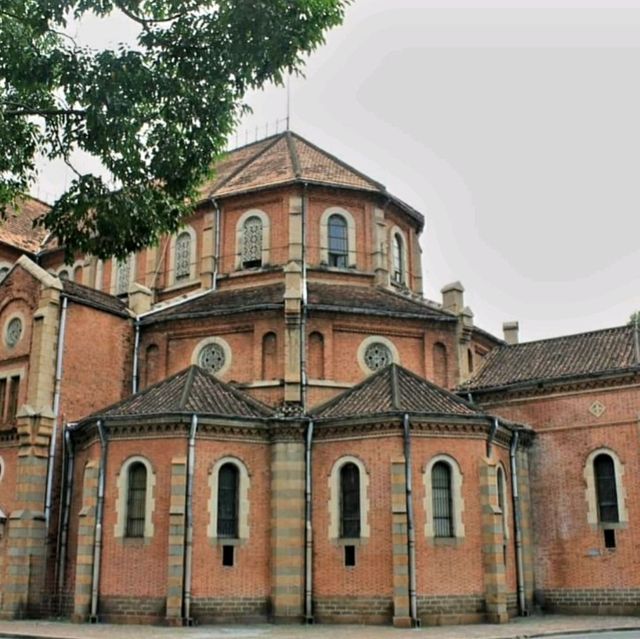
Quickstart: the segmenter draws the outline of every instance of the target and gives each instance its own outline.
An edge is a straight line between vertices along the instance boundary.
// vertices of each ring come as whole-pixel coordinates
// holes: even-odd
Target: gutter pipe
[[[214,271],[211,286],[211,290],[217,290],[217,282],[219,270],[220,247],[221,239],[220,227],[221,217],[221,212],[217,200],[214,198],[210,198],[216,212],[215,219],[214,256]]]
[[[67,552],[70,511],[73,490],[74,458],[74,451],[73,442],[71,438],[71,425],[67,424],[64,429],[64,444],[66,467],[66,474],[63,478],[63,482],[62,493],[64,497],[63,508],[61,512],[61,523],[59,527],[59,540],[58,544],[59,550],[57,554],[56,569],[56,583],[57,591],[60,595],[64,589],[65,579],[65,571]],[[58,613],[61,609],[61,602],[59,599],[58,604]]]
[[[92,584],[91,596],[90,623],[95,623],[99,620],[97,615],[99,592],[102,548],[103,526],[104,500],[107,454],[107,436],[102,419],[97,420],[98,433],[100,438],[101,454],[98,481],[98,495],[94,538],[93,559]]]
[[[135,394],[137,393],[139,384],[139,357],[140,335],[140,325],[138,317],[136,317],[135,324],[134,350],[133,355],[132,387],[132,393]]]
[[[52,432],[49,447],[47,471],[45,501],[45,517],[46,541],[48,546],[48,535],[50,528],[50,524],[52,505],[52,488],[57,442],[57,436],[60,408],[61,386],[63,367],[63,360],[68,300],[67,296],[62,296],[62,305],[60,313],[60,320],[56,354],[56,361],[53,406],[53,421]]]
[[[301,388],[300,397],[303,410],[306,410],[307,384],[307,366],[306,349],[307,345],[306,334],[307,306],[307,274],[306,251],[306,239],[307,225],[306,221],[307,211],[307,183],[304,181],[301,210],[301,228],[302,240],[301,247],[302,269],[302,292],[301,309],[300,332],[300,380]]]
[[[314,424],[313,420],[309,420],[307,428],[305,454],[305,602],[304,606],[305,622],[309,624],[313,623],[313,611],[312,607],[313,591],[313,538],[312,515],[312,469],[311,465],[312,459],[311,453],[314,429]]]
[[[408,567],[409,589],[409,603],[411,623],[413,627],[420,627],[420,622],[417,613],[416,576],[416,569],[415,532],[413,506],[412,479],[412,463],[410,429],[410,420],[409,416],[406,412],[403,417],[405,469],[406,500],[408,544]]]
[[[192,415],[188,443],[186,501],[185,520],[184,560],[183,605],[183,624],[189,626],[193,625],[193,620],[191,616],[192,576],[193,546],[193,494],[195,463],[195,441],[198,425],[198,417],[195,413]]]
[[[513,433],[510,448],[510,460],[512,480],[512,489],[513,511],[515,534],[516,570],[517,585],[518,607],[520,616],[528,616],[525,597],[524,586],[523,551],[522,544],[521,515],[519,491],[518,478],[518,466],[516,457],[520,434],[517,429]]]

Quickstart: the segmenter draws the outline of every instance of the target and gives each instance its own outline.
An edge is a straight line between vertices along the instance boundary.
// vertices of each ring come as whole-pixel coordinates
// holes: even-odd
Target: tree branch
[[[139,16],[128,9],[120,2],[115,2],[115,4],[125,15],[145,28],[146,28],[151,24],[171,22],[190,13],[187,11],[175,14],[166,18],[151,18]]]
[[[86,110],[74,109],[46,109],[24,108],[19,109],[9,109],[0,112],[3,116],[12,117],[37,116],[46,117],[56,117],[61,116],[70,117],[77,116],[86,117]]]

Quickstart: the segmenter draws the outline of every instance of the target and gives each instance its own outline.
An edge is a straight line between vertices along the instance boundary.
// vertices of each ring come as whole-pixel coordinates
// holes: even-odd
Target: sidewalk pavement
[[[414,639],[519,639],[580,632],[591,632],[601,630],[637,630],[640,639],[640,617],[617,616],[613,617],[548,615],[517,619],[506,625],[481,624],[458,626],[434,626],[405,630],[384,626],[342,625],[280,626],[263,624],[255,625],[242,625],[198,626],[191,628],[183,628],[152,626],[99,624],[94,625],[52,621],[0,621],[0,637],[75,639],[304,639]]]

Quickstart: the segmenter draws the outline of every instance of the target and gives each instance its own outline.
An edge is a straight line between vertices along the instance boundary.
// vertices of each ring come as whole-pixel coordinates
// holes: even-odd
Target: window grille
[[[175,245],[175,280],[178,281],[191,278],[191,235],[187,232],[183,232],[177,237]]]
[[[233,463],[226,463],[219,469],[218,480],[217,527],[217,537],[238,538],[238,506],[239,470]]]
[[[367,346],[364,356],[364,360],[367,367],[372,371],[376,371],[392,363],[393,357],[389,348],[384,343],[376,342]]]
[[[615,471],[613,459],[608,454],[600,454],[594,460],[594,469],[598,507],[599,519],[601,523],[615,523],[619,522],[618,504]]]
[[[403,241],[399,233],[395,233],[393,239],[393,279],[396,283],[403,284],[405,280],[404,265],[404,250]]]
[[[117,260],[116,281],[116,295],[122,295],[128,293],[130,278],[130,259],[122,260]]]
[[[198,359],[199,365],[211,373],[215,373],[219,371],[224,367],[226,360],[224,349],[216,343],[205,345],[200,352]]]
[[[348,462],[340,470],[340,508],[341,538],[356,538],[360,537],[361,530],[360,511],[360,471],[354,463]]]
[[[244,222],[242,236],[242,264],[243,268],[254,268],[262,266],[263,222],[258,216],[251,216]]]
[[[451,478],[451,470],[449,465],[444,462],[437,462],[432,469],[432,504],[434,531],[435,537],[453,537],[453,518]]]
[[[146,513],[147,470],[145,465],[140,462],[135,462],[129,467],[128,476],[127,510],[126,527],[126,537],[138,538],[144,537]]]
[[[348,267],[348,237],[347,224],[344,218],[340,215],[334,214],[329,217],[328,224],[328,256],[329,266],[344,268]]]

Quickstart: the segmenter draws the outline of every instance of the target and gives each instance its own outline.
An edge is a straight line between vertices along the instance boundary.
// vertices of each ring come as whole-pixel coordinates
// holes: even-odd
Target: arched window
[[[435,343],[433,350],[433,362],[434,380],[436,384],[445,388],[448,388],[448,360],[447,351],[445,345],[441,343]]]
[[[454,537],[453,522],[451,471],[450,466],[445,462],[440,461],[433,465],[432,472],[432,491],[433,519],[434,533],[435,537]]]
[[[396,232],[393,236],[393,245],[392,249],[393,261],[393,271],[392,273],[393,281],[399,284],[405,284],[405,265],[404,244],[402,236]]]
[[[144,537],[146,516],[146,503],[147,471],[146,466],[140,462],[135,462],[129,466],[128,473],[127,511],[126,518],[126,537]]]
[[[329,216],[328,227],[328,258],[329,266],[344,268],[348,267],[348,255],[349,251],[348,242],[348,232],[347,223],[343,216],[336,214]]]
[[[262,353],[262,379],[266,380],[277,379],[277,338],[275,332],[269,332],[263,336]]]
[[[175,244],[174,262],[175,274],[175,278],[176,282],[191,278],[191,244],[192,240],[190,232],[184,231],[178,235]]]
[[[360,483],[359,470],[356,464],[350,462],[343,465],[340,471],[340,536],[343,538],[356,538],[360,537],[361,525],[360,515],[361,511],[360,504]]]
[[[474,369],[474,362],[473,353],[470,347],[467,351],[468,366],[468,370],[469,374],[473,373]]]
[[[78,283],[82,284],[83,282],[83,270],[82,266],[79,265],[74,268],[73,273],[73,280]]]
[[[308,349],[309,353],[308,372],[311,379],[324,379],[324,339],[321,333],[317,332],[314,332],[309,335],[309,340]]]
[[[239,471],[236,465],[230,462],[222,465],[219,470],[218,479],[217,512],[217,536],[225,538],[238,538],[238,518]]]
[[[63,281],[71,280],[69,270],[65,269],[61,269],[58,273],[58,278]]]
[[[598,518],[601,523],[619,523],[618,497],[617,493],[615,467],[613,459],[608,455],[603,453],[596,456],[593,462],[598,510]]]
[[[243,268],[256,268],[262,266],[263,234],[263,224],[261,219],[257,215],[253,215],[246,219],[243,225],[242,234],[242,251],[241,262]]]
[[[128,257],[127,259],[117,261],[116,270],[115,295],[123,295],[128,293],[131,274],[131,261]]]

